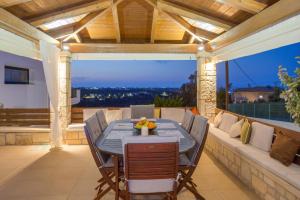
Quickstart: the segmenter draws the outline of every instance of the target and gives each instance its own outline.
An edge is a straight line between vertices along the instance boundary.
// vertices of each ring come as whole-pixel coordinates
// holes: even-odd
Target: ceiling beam
[[[88,43],[65,43],[67,44],[64,44],[69,46],[72,53],[196,53],[197,51],[197,44],[110,44]]]
[[[73,33],[74,31],[74,24],[71,24],[63,26],[53,29],[50,29],[46,31],[47,34],[56,39],[60,39],[69,35]]]
[[[0,3],[0,7],[1,7],[3,8],[12,6],[28,2],[33,1],[31,0],[4,0],[6,1],[1,1]]]
[[[98,11],[91,13],[86,16],[81,20],[74,26],[74,32],[70,35],[66,37],[63,41],[64,42],[68,41],[71,38],[76,34],[85,28],[90,24],[96,20],[96,19],[101,17],[106,14],[111,10],[113,6],[116,6],[124,0],[118,0],[109,7],[100,12]]]
[[[267,5],[263,3],[259,2],[255,0],[219,0],[217,1],[226,4],[227,4],[240,10],[241,10],[245,11],[249,13],[256,14],[263,10]]]
[[[181,16],[182,16],[196,20],[202,21],[224,29],[224,30],[228,30],[232,27],[236,25],[228,21],[218,18],[214,16],[205,14],[176,4],[164,1],[165,0],[157,0],[157,7],[161,10],[171,13]]]
[[[69,40],[71,38],[76,34],[85,28],[90,24],[96,19],[101,16],[102,16],[108,12],[109,11],[108,7],[107,9],[103,11],[99,11],[93,12],[89,14],[82,19],[77,23],[74,26],[74,32],[70,35],[68,36],[63,40],[64,42]]]
[[[118,14],[117,5],[113,4],[114,2],[114,0],[112,0],[112,5],[113,3],[112,10],[113,20],[115,29],[116,39],[117,43],[120,43],[121,41],[120,27],[119,22],[119,18]]]
[[[102,10],[106,8],[110,7],[111,3],[109,0],[97,0],[91,2],[85,3],[71,7],[64,9],[58,10],[39,16],[31,18],[26,19],[26,21],[31,23],[32,25],[37,26],[61,19],[63,19],[78,16],[84,14]]]
[[[281,0],[256,15],[255,15],[244,22],[221,35],[209,42],[206,46],[206,50],[216,50],[226,46],[240,40],[257,32],[263,29],[271,26],[282,21],[300,13],[300,1],[288,0]]]
[[[74,35],[74,39],[75,39],[77,43],[81,43],[82,41],[81,37],[80,37],[79,33],[78,33]]]
[[[153,13],[152,22],[151,33],[151,37],[150,41],[151,43],[155,43],[155,39],[156,27],[158,15],[158,10],[155,8],[153,8]]]
[[[191,44],[194,43],[195,39],[195,37],[194,36],[190,36],[189,42],[187,43]]]
[[[35,41],[43,40],[50,43],[55,44],[59,44],[59,41],[58,41],[50,36],[41,31],[27,23],[18,18],[2,8],[0,8],[0,28],[1,28],[27,39],[29,39]]]
[[[193,26],[187,22],[181,17],[180,16],[165,12],[163,13],[168,16],[171,19],[179,26],[182,28],[192,36],[196,39],[201,42],[204,40],[210,41],[211,40],[217,37],[218,35],[214,33],[206,31],[207,30],[200,29]]]

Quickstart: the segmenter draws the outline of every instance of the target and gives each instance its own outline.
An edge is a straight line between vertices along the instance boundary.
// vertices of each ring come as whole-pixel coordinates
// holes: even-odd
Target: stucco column
[[[210,119],[210,120],[215,116],[216,100],[216,64],[212,62],[210,58],[207,53],[203,52],[199,52],[197,55],[197,106],[200,112],[200,114]]]
[[[65,134],[66,129],[71,122],[71,80],[70,76],[71,58],[71,53],[66,51],[62,51],[60,55],[59,74],[59,103],[59,125],[61,129],[62,133],[62,136],[66,135]]]

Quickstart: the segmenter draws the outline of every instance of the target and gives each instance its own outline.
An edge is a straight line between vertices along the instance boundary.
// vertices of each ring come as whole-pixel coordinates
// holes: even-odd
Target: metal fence
[[[249,103],[233,104],[229,104],[229,111],[243,115],[251,117],[268,119],[275,120],[292,122],[292,120],[291,115],[286,111],[285,104],[283,103],[279,103],[274,102],[270,103]]]

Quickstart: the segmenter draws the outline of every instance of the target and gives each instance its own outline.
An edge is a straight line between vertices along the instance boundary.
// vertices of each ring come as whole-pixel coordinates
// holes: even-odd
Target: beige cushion
[[[271,146],[274,132],[274,128],[270,126],[265,125],[257,122],[253,122],[252,125],[252,129],[251,133],[250,144],[262,150],[267,152],[270,151]]]
[[[229,131],[232,125],[237,122],[238,118],[238,117],[232,114],[228,113],[224,113],[222,116],[222,118],[221,122],[219,126],[219,130],[220,129],[228,133],[229,133]]]
[[[131,117],[131,109],[129,108],[121,108],[122,114],[122,119],[130,119]]]
[[[164,119],[168,119],[173,120],[179,123],[183,121],[184,116],[185,112],[185,109],[183,108],[161,108],[161,118]]]
[[[231,137],[239,137],[241,134],[242,126],[244,122],[244,119],[241,119],[241,120],[232,125],[229,131],[230,138]]]
[[[218,113],[214,119],[213,123],[214,125],[214,127],[218,128],[220,124],[222,119],[223,111],[222,111]]]
[[[113,121],[117,120],[121,120],[122,118],[122,110],[107,110],[105,113],[106,120],[108,124],[112,122]]]
[[[148,193],[158,193],[169,192],[173,191],[173,186],[175,182],[175,179],[154,179],[152,180],[129,180],[128,182],[129,188],[129,192],[132,193],[139,193],[143,194]]]

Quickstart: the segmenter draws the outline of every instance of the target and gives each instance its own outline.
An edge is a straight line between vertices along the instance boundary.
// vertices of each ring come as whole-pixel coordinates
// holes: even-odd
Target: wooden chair
[[[192,150],[185,154],[180,155],[180,161],[179,166],[180,172],[182,176],[179,182],[180,182],[179,187],[178,185],[177,193],[181,191],[183,187],[187,188],[188,190],[192,192],[197,199],[204,199],[198,192],[196,188],[198,186],[192,181],[192,176],[197,166],[204,148],[208,132],[209,127],[208,120],[205,118],[201,116],[195,116],[195,117],[192,128],[190,133],[192,137],[196,140],[196,144],[194,148]]]
[[[155,111],[154,105],[132,105],[130,106],[131,108],[131,118],[134,119],[138,119],[142,117],[150,118],[154,118],[154,109]]]
[[[96,112],[96,114],[101,130],[104,131],[108,126],[107,120],[106,119],[105,114],[103,110],[100,110]]]
[[[84,129],[86,136],[92,155],[99,170],[102,176],[102,177],[98,182],[99,185],[94,190],[98,190],[97,195],[94,200],[98,200],[100,199],[113,188],[116,192],[116,199],[118,199],[119,193],[118,195],[119,189],[119,166],[118,157],[112,156],[107,155],[102,152],[101,153],[95,144],[98,137],[100,137],[102,133],[101,129],[98,123],[98,121],[96,115],[93,115],[92,117],[85,121],[86,125]],[[107,186],[106,189],[103,189],[104,186]],[[113,182],[113,178],[115,179]]]
[[[176,200],[177,198],[177,181],[179,152],[178,137],[167,137],[149,136],[147,137],[135,136],[123,138],[124,154],[124,163],[125,171],[124,169],[126,193],[126,200],[130,200],[131,194],[156,195],[167,194],[167,197]]]
[[[184,115],[183,120],[181,125],[183,129],[184,128],[187,132],[190,132],[191,128],[193,123],[194,117],[193,113],[189,110],[187,110]]]

